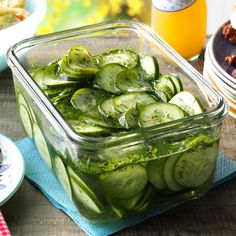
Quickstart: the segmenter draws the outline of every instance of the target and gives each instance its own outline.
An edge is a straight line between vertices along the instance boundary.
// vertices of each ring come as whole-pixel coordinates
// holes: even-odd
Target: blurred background
[[[49,33],[71,28],[99,22],[110,19],[132,19],[139,20],[147,24],[150,24],[151,0],[48,0],[48,9],[46,17],[40,25],[38,33],[42,34]],[[207,6],[208,10],[207,19],[208,17],[207,26],[207,34],[211,34],[215,32],[218,27],[224,22],[229,19],[229,17],[234,5],[236,5],[236,0],[207,0]]]

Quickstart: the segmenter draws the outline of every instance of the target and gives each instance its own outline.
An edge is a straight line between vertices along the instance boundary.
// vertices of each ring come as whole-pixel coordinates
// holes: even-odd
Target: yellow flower
[[[135,0],[137,1],[131,0],[127,0],[127,4],[128,8],[127,12],[129,16],[133,17],[137,15],[140,15],[142,12],[144,5],[144,1],[146,0]]]
[[[113,16],[115,16],[121,13],[122,9],[123,2],[125,1],[121,0],[109,0],[110,11],[110,15]]]

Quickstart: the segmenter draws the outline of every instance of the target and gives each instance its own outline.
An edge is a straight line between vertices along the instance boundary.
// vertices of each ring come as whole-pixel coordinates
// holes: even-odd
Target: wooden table
[[[159,216],[150,219],[135,226],[118,233],[117,235],[141,235],[207,235],[236,235],[236,178],[209,191],[205,196],[200,199],[188,202]],[[69,217],[52,205],[40,191],[25,179],[22,185],[15,195],[2,207],[2,211],[13,235],[22,236],[43,236],[86,235]],[[15,140],[22,138],[25,134],[20,123],[18,116],[11,74],[10,70],[6,70],[0,74],[0,131]],[[221,142],[221,151],[236,160],[236,121],[228,116],[223,125],[223,130]],[[203,59],[192,64],[200,71],[202,71],[203,63]]]

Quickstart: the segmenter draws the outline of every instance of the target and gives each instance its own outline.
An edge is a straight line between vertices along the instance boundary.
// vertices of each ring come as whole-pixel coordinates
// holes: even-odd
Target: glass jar
[[[206,2],[205,0],[152,0],[151,27],[168,43],[181,55],[186,59],[190,60],[197,57],[201,51],[204,45],[206,34],[207,11]]]
[[[194,68],[174,51],[147,26],[139,22],[120,20],[93,25],[33,38],[20,42],[10,49],[7,56],[8,63],[13,73],[15,91],[22,122],[28,134],[36,144],[42,158],[48,166],[50,170],[54,172],[67,193],[77,206],[79,211],[85,218],[94,222],[106,224],[113,221],[144,213],[185,200],[194,199],[206,193],[213,182],[222,122],[227,112],[227,103]],[[207,111],[197,115],[141,129],[113,134],[107,137],[89,137],[76,132],[57,109],[31,76],[30,72],[37,67],[59,59],[67,52],[69,48],[76,45],[84,45],[95,55],[112,48],[133,48],[137,53],[157,56],[161,73],[174,73],[181,78],[184,88],[199,98]],[[207,180],[198,179],[194,180],[194,186],[183,187],[176,185],[172,170],[177,160],[192,156],[202,169],[209,164],[211,169],[207,173]],[[148,173],[153,172],[159,182],[163,171],[169,187],[157,188]],[[162,170],[158,167],[166,162]],[[198,172],[192,174],[193,178]],[[153,165],[156,169],[152,170]]]

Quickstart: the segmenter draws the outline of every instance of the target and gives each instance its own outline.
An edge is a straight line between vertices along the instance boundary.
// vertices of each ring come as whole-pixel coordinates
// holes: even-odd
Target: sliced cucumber
[[[176,93],[180,93],[179,92],[183,91],[183,85],[179,77],[176,75],[170,74],[172,75],[165,75],[167,76],[171,79],[174,84],[176,89]]]
[[[142,92],[132,92],[134,93],[129,93],[119,96],[113,98],[114,105],[115,109],[121,113],[124,113],[131,109],[135,108],[137,104],[144,105],[148,104],[153,103],[156,101],[152,96],[146,93]]]
[[[158,80],[158,84],[161,85],[166,86],[171,90],[171,94],[174,95],[178,92],[177,91],[174,83],[172,79],[167,75],[162,75],[164,76],[160,76]]]
[[[114,106],[114,102],[112,97],[110,98],[109,98],[105,100],[100,104],[99,109],[102,111],[100,112],[106,116],[111,117],[115,119],[118,119],[121,115],[121,113],[116,110]]]
[[[134,196],[143,190],[147,182],[147,174],[146,170],[143,166],[136,164],[134,165],[130,165],[110,173],[102,174],[100,177],[101,183],[105,192],[110,195],[119,199],[126,199]]]
[[[187,113],[187,114],[191,116],[199,114],[204,112],[205,110],[205,109],[200,102],[198,98],[193,95],[189,92],[185,91],[182,91],[174,96],[169,102],[169,103],[177,105],[179,107]]]
[[[66,56],[64,56],[59,62],[58,64],[60,65],[61,73],[64,72],[67,76],[72,78],[77,79],[78,76],[79,78],[79,73],[76,72],[69,67],[68,62],[68,57]]]
[[[121,93],[121,90],[116,87],[116,81],[118,74],[126,69],[126,68],[118,64],[107,64],[100,69],[96,76],[96,82],[98,86],[106,91],[117,94],[117,93]]]
[[[151,185],[147,185],[143,192],[143,194],[139,200],[136,204],[134,208],[136,211],[140,212],[146,209],[150,203],[153,198],[153,197],[156,192],[156,190]]]
[[[69,51],[67,55],[67,61],[70,68],[74,71],[81,76],[88,76],[95,75],[95,74],[98,70],[95,66],[93,62],[93,58],[92,56],[86,47],[82,46],[73,46]]]
[[[163,190],[168,188],[167,187],[163,176],[163,168],[165,164],[166,158],[162,158],[149,162],[147,166],[148,176],[149,181],[151,182],[153,186],[159,190]]]
[[[29,106],[29,111],[31,115],[32,119],[32,122],[37,123],[38,123],[38,121],[35,113],[31,106],[29,104],[28,108]]]
[[[153,84],[154,93],[164,102],[168,102],[174,95],[170,87],[163,83],[160,83],[159,81],[155,81],[151,84]]]
[[[182,109],[181,109],[177,106],[176,105],[162,102],[154,102],[156,103],[149,104],[140,108],[140,115],[139,120],[142,127],[148,127],[172,121],[178,119],[184,118],[185,114]]]
[[[52,168],[52,164],[50,152],[46,141],[42,132],[37,123],[33,123],[33,135],[36,146],[39,153],[42,158],[49,168]]]
[[[127,128],[132,128],[132,129],[140,127],[139,126],[139,109],[137,108],[133,108],[129,110],[122,116],[123,126]]]
[[[72,87],[76,88],[78,84],[78,82],[76,81],[68,81],[62,80],[56,79],[58,80],[54,79],[56,80],[48,80],[43,82],[43,88],[46,89],[62,89],[60,90],[66,89],[70,87]]]
[[[104,91],[95,89],[87,88],[83,88],[76,91],[71,98],[71,104],[77,109],[83,112],[92,113],[99,113],[98,110],[98,106],[100,103],[101,102],[107,98],[108,96]]]
[[[82,204],[83,204],[83,206],[99,214],[101,214],[103,210],[103,206],[102,204],[96,195],[91,189],[82,179],[78,174],[76,174],[72,168],[68,166],[67,169],[68,173],[70,177],[71,185],[73,191],[73,195],[76,201],[77,201]]]
[[[57,177],[64,189],[67,193],[70,198],[72,199],[72,194],[70,181],[68,177],[67,171],[63,162],[59,156],[57,154],[53,159],[53,168],[55,172]]]
[[[31,139],[33,137],[32,122],[29,110],[27,109],[25,105],[21,104],[19,104],[19,111],[22,122],[22,123],[27,134]]]
[[[110,129],[96,125],[87,124],[85,121],[75,120],[69,120],[69,122],[76,132],[87,135],[92,135],[97,136],[109,134],[111,133],[111,129]]]
[[[187,187],[198,187],[208,181],[211,176],[212,176],[216,166],[216,160],[218,151],[218,147],[216,145],[212,145],[211,147],[206,148],[203,150],[198,150],[191,152],[187,152],[180,156],[175,165],[174,170],[174,177],[177,183],[182,186]]]
[[[116,129],[118,128],[122,128],[122,127],[119,123],[112,120],[106,117],[98,116],[100,117],[93,117],[87,114],[84,114],[78,117],[79,121],[80,121],[92,126],[98,126],[106,128]]]
[[[26,100],[23,95],[19,92],[17,96],[18,98],[18,102],[19,106],[20,104],[24,105],[27,110],[30,112],[28,112],[29,114],[29,118],[30,116],[31,123],[36,122],[37,124],[37,118],[32,108],[28,103],[27,101],[26,103]]]
[[[149,81],[151,78],[151,80],[158,77],[159,75],[159,65],[157,60],[156,57],[152,56],[145,56],[141,58],[140,61],[141,66],[148,76]]]
[[[141,192],[129,198],[124,199],[114,198],[112,200],[112,204],[118,206],[120,208],[131,210],[134,208],[135,208],[135,206],[139,200],[143,195],[143,191],[141,191]]]
[[[133,51],[132,50],[124,49],[117,49],[101,54],[98,58],[98,59],[100,66],[103,66],[107,64],[116,63],[121,65],[129,69],[135,68],[139,61],[139,55]]]
[[[42,67],[40,67],[34,71],[33,76],[34,79],[38,84],[42,89],[43,87],[44,89],[45,85],[50,84],[56,83],[56,82],[58,79],[57,70],[58,72],[58,61],[51,63],[46,66]]]
[[[132,69],[126,69],[128,70],[121,71],[117,76],[116,82],[116,87],[124,93],[127,92],[136,92],[147,91],[151,91],[151,85],[143,80],[137,71],[138,70]]]
[[[176,192],[181,190],[184,188],[176,182],[174,175],[174,169],[177,161],[180,156],[181,155],[177,154],[168,157],[163,168],[163,174],[164,180],[169,190]]]

